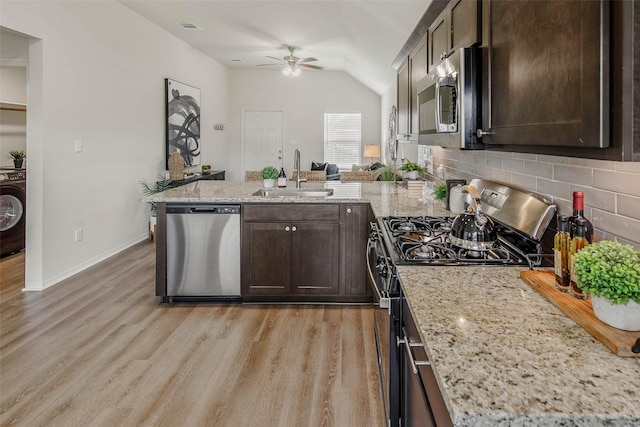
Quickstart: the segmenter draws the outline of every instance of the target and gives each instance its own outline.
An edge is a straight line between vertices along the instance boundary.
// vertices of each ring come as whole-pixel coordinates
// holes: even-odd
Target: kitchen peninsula
[[[531,425],[595,426],[600,425],[632,426],[640,424],[640,358],[617,357],[520,279],[518,267],[446,267],[400,266],[397,271],[412,315],[415,320],[451,419],[456,426]],[[401,215],[414,216],[448,214],[438,204],[424,203],[418,199],[408,197],[404,189],[391,183],[327,183],[323,185],[334,189],[333,195],[326,198],[269,197],[253,196],[260,184],[253,182],[210,181],[193,183],[150,196],[144,200],[162,203],[369,203],[375,216]]]

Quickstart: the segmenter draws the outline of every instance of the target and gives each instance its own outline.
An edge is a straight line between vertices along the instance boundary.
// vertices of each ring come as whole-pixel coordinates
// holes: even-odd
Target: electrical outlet
[[[82,241],[83,239],[83,229],[81,228],[79,228],[75,230],[75,241],[76,243]]]
[[[82,140],[78,139],[74,141],[74,148],[75,152],[82,152],[83,150],[83,145]]]

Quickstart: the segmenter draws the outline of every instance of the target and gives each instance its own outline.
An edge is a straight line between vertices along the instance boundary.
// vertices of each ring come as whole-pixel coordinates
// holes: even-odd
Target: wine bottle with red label
[[[573,191],[573,215],[569,218],[570,234],[571,239],[576,235],[577,222],[580,218],[585,221],[585,237],[588,243],[593,243],[593,227],[590,221],[584,217],[584,193],[580,191]]]

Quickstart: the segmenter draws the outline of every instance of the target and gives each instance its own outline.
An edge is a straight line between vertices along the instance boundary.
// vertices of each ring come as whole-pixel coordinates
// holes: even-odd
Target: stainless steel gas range
[[[403,335],[401,290],[395,267],[401,265],[417,265],[436,268],[440,266],[502,266],[531,267],[549,263],[546,253],[550,253],[554,230],[548,227],[556,214],[556,206],[539,195],[490,181],[477,179],[468,183],[478,190],[479,196],[475,201],[469,196],[468,203],[473,205],[477,202],[477,211],[486,216],[495,228],[495,240],[488,244],[474,245],[460,244],[460,239],[452,238],[452,230],[460,221],[453,217],[435,217],[425,216],[415,217],[393,216],[379,218],[375,223],[371,223],[371,232],[367,250],[367,259],[370,283],[376,294],[379,306],[375,316],[375,328],[379,375],[387,419],[390,426],[398,426],[402,415],[401,394],[408,392],[401,379],[404,346],[400,345]]]

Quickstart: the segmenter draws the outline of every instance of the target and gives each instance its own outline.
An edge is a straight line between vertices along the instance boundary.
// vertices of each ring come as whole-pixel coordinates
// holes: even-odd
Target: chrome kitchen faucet
[[[307,179],[302,179],[300,173],[300,151],[299,149],[295,149],[294,154],[294,168],[296,172],[296,188],[300,188],[300,183],[303,182],[307,182]]]

